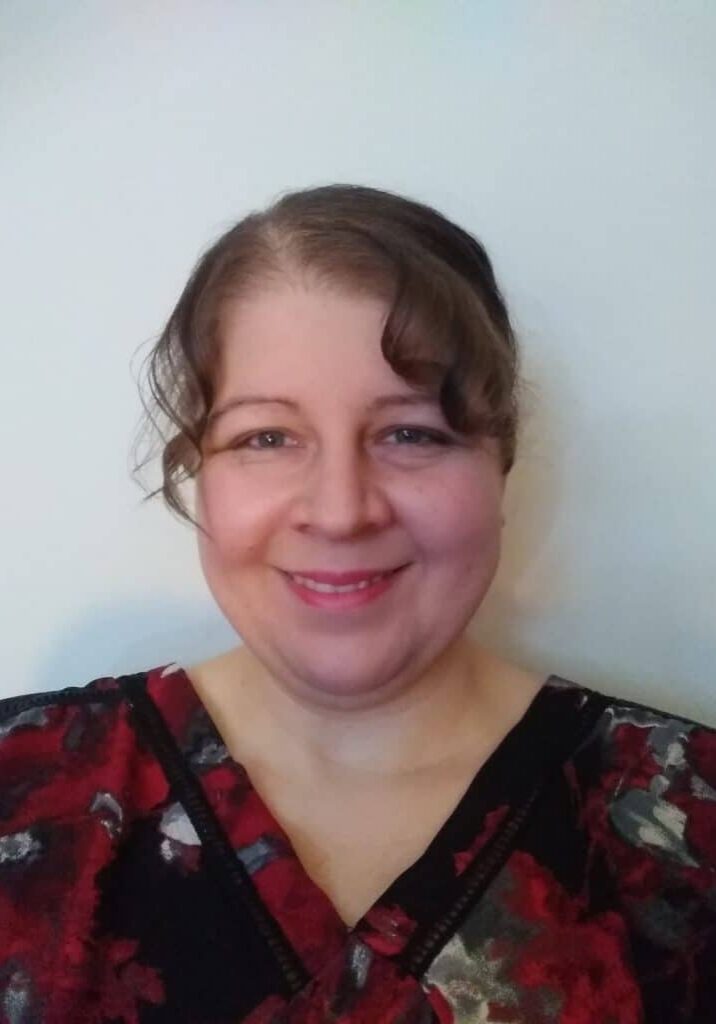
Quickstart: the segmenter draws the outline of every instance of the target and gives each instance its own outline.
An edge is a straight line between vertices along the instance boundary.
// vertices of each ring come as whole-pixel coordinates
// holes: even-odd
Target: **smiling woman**
[[[489,259],[478,240],[430,207],[376,188],[335,185],[286,194],[266,210],[246,216],[202,255],[146,364],[148,426],[160,440],[162,495],[168,507],[195,528],[201,565],[213,598],[243,643],[205,662],[156,666],[140,673],[5,701],[0,711],[0,1020],[340,1024],[663,1022],[697,1024],[716,1018],[716,733],[701,725],[508,663],[469,638],[466,630],[494,580],[500,557],[505,483],[517,453],[520,390],[516,338]],[[193,487],[193,511],[181,495],[184,482]]]

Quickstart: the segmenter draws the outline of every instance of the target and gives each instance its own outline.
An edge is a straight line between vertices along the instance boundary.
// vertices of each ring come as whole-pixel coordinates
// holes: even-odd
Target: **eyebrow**
[[[247,395],[245,396],[238,396],[228,399],[211,412],[207,421],[207,427],[211,427],[220,416],[235,408],[255,404],[282,404],[296,411],[300,411],[300,404],[294,400],[280,396],[269,396]],[[390,406],[408,406],[432,404],[435,400],[428,395],[414,394],[396,394],[379,396],[372,400],[367,407],[370,412]]]

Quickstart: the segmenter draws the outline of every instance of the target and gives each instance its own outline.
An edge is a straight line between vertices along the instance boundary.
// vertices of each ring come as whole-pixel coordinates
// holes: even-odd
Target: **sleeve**
[[[706,726],[636,705],[622,704],[611,707],[603,734],[604,758],[598,793],[592,793],[586,812],[592,816],[591,830],[604,851],[610,873],[632,926],[634,960],[643,977],[649,976],[652,998],[671,1006],[673,1023],[716,1020],[716,793],[716,731]]]
[[[95,877],[111,858],[128,817],[135,813],[137,763],[135,738],[124,706],[110,680],[98,680],[88,686],[0,702],[0,1024],[15,1019],[45,1021],[52,995],[72,975],[82,971],[96,906]]]

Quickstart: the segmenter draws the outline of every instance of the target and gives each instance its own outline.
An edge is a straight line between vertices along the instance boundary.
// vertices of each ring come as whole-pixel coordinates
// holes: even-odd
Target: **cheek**
[[[482,601],[496,574],[501,554],[502,532],[502,484],[493,482],[491,478],[470,481],[462,477],[434,507],[432,518],[424,517],[424,528],[418,543],[425,560],[426,580],[432,580],[433,587],[426,587],[425,598],[432,613],[437,605],[445,617],[476,607]]]
[[[427,493],[416,494],[410,504],[410,512],[406,509],[406,516],[410,516],[416,538],[425,551],[448,560],[457,558],[472,561],[473,554],[478,558],[483,557],[499,545],[502,527],[502,503],[504,484],[501,477],[491,473],[475,475],[463,472],[442,478],[440,487],[430,488]]]
[[[256,543],[262,517],[260,501],[252,500],[251,494],[236,486],[236,481],[227,474],[212,470],[202,473],[197,482],[197,515],[199,523],[208,532],[209,538],[199,533],[199,546],[202,560],[210,563],[218,560],[250,556],[250,550]]]

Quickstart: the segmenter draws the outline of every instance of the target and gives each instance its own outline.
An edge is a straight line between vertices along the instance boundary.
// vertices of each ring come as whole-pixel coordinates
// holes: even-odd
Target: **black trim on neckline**
[[[172,734],[146,687],[147,672],[118,678],[136,722],[137,728],[149,742],[174,792],[183,805],[202,843],[203,848],[230,904],[236,906],[237,901],[249,911],[260,934],[278,966],[287,999],[297,995],[312,978],[278,923],[265,906],[254,886],[248,871],[236,854],[206,798],[200,783],[187,766]]]
[[[9,697],[0,699],[0,719],[13,716],[31,708],[56,705],[65,705],[95,703],[118,703],[124,698],[120,689],[113,689],[101,690],[84,687],[67,687],[60,690],[42,692]]]
[[[457,893],[445,911],[433,922],[418,927],[396,960],[402,972],[420,978],[439,951],[452,936],[478,902],[508,858],[520,833],[549,781],[565,762],[584,742],[592,732],[610,701],[605,695],[574,686],[571,695],[581,694],[584,700],[579,707],[566,708],[562,721],[555,721],[555,725],[572,726],[565,731],[557,730],[539,750],[533,745],[530,750],[530,764],[522,766],[520,794],[506,820],[458,880]],[[505,761],[522,740],[534,727],[545,700],[570,690],[553,688],[548,693],[543,686],[523,717],[500,745],[484,767],[488,790],[494,777],[505,765]],[[481,768],[450,819],[458,823],[476,787],[484,779]],[[423,856],[430,855],[432,844]]]

